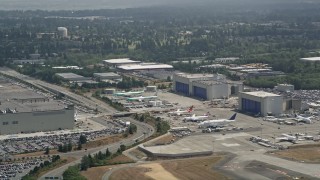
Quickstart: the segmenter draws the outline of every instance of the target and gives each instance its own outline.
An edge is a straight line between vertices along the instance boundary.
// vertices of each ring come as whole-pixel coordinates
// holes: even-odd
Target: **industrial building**
[[[94,78],[98,80],[99,81],[111,81],[109,80],[114,81],[122,81],[122,77],[118,74],[111,72],[107,73],[95,73],[93,74]]]
[[[35,92],[31,90],[26,89],[17,85],[13,83],[3,83],[3,79],[1,82],[0,101],[0,134],[8,134],[25,133],[41,131],[49,131],[63,129],[72,129],[74,126],[74,107],[71,105],[65,105],[62,103],[46,97]]]
[[[257,91],[255,92],[240,92],[239,95],[239,110],[255,114],[259,114],[263,116],[271,115],[275,115],[276,116],[282,114],[283,110],[283,97],[279,95],[262,91]]]
[[[225,98],[229,98],[230,95],[235,95],[239,92],[243,90],[243,84],[239,82],[235,82],[226,80],[226,77],[220,74],[192,74],[178,73],[173,75],[173,91],[189,96],[194,96],[206,100],[218,99]]]
[[[123,65],[116,67],[121,71],[126,72],[130,71],[134,71],[151,70],[173,70],[173,66],[171,65],[166,64],[150,63],[142,63],[140,64]]]
[[[63,79],[63,80],[70,81],[74,81],[78,82],[90,80],[92,79],[89,77],[85,77],[77,74],[71,73],[56,73],[55,75]]]
[[[141,63],[141,61],[137,61],[131,60],[128,58],[123,58],[121,59],[113,59],[103,60],[103,63],[107,66],[111,67],[115,67],[123,65],[133,64],[137,64]]]

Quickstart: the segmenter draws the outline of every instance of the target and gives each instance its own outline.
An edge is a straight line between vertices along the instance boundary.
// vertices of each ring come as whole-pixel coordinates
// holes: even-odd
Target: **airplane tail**
[[[237,113],[236,113],[227,120],[235,120]]]
[[[188,110],[188,112],[192,112],[194,107],[193,104]]]

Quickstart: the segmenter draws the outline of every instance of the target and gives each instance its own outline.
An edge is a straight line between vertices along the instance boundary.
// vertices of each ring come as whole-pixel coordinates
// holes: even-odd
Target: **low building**
[[[111,72],[107,73],[94,73],[93,75],[96,80],[101,81],[109,80],[116,81],[122,81],[122,77],[118,74]]]
[[[115,67],[123,65],[132,64],[138,64],[142,62],[140,61],[131,60],[128,58],[123,58],[119,59],[113,59],[103,60],[103,63],[107,66],[111,67]]]
[[[166,64],[150,63],[143,63],[139,64],[123,65],[117,67],[117,69],[118,69],[125,72],[131,71],[135,71],[150,70],[173,70],[173,66],[171,65]]]
[[[259,114],[263,116],[271,115],[275,115],[276,116],[282,114],[283,110],[283,97],[279,95],[262,91],[258,91],[256,92],[240,92],[239,95],[239,110],[255,114]]]
[[[77,82],[88,81],[92,79],[89,77],[85,77],[77,74],[71,73],[56,73],[55,75],[63,79],[63,80]]]

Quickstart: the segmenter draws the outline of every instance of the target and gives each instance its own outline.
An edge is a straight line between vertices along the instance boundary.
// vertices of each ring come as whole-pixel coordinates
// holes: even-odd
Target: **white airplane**
[[[208,118],[209,116],[208,115],[209,113],[206,114],[201,116],[197,116],[194,114],[190,117],[186,117],[182,120],[185,122],[189,122],[189,121],[193,122],[197,122],[202,121]]]
[[[222,127],[232,122],[235,122],[235,120],[237,113],[236,113],[233,115],[228,119],[211,120],[204,121],[198,124],[199,126],[199,128],[217,127]]]
[[[303,122],[307,124],[311,124],[312,122],[311,118],[310,120],[311,117],[304,117],[299,115],[295,115],[295,120],[297,120],[299,122]]]
[[[298,138],[297,136],[294,136],[286,134],[282,134],[282,137],[275,138],[280,141],[282,141],[295,142],[299,139]]]
[[[185,110],[176,109],[178,110],[176,111],[170,112],[167,114],[171,115],[175,115],[179,116],[183,114],[187,114],[193,111],[194,106],[192,105],[189,109]]]
[[[128,96],[140,94],[144,92],[145,91],[131,91],[127,92],[118,92],[113,95],[117,96]]]
[[[158,97],[159,96],[141,96],[139,97],[132,97],[127,99],[127,101],[141,101],[147,99],[154,99]]]

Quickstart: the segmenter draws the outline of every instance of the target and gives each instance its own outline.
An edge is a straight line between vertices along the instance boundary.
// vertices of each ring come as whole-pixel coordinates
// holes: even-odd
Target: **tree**
[[[78,166],[70,166],[63,174],[63,179],[66,180],[86,180],[86,178],[80,175],[79,168]]]
[[[120,144],[120,151],[122,152],[126,150],[126,146],[122,144],[121,146]]]
[[[84,144],[88,141],[87,140],[86,136],[81,134],[79,139],[80,143],[80,144]]]
[[[82,170],[87,170],[90,166],[90,161],[87,155],[86,155],[84,156],[83,156],[81,161],[80,168]]]
[[[109,157],[111,154],[108,148],[106,150],[106,155],[105,153],[106,157]]]
[[[72,151],[72,143],[70,141],[67,146],[67,151]]]
[[[78,145],[77,150],[81,150],[82,149],[82,145],[79,141]]]
[[[48,155],[50,152],[50,151],[49,147],[46,147],[45,152],[46,153],[43,153]]]
[[[63,152],[63,145],[60,144],[58,147],[58,151],[61,152]]]

